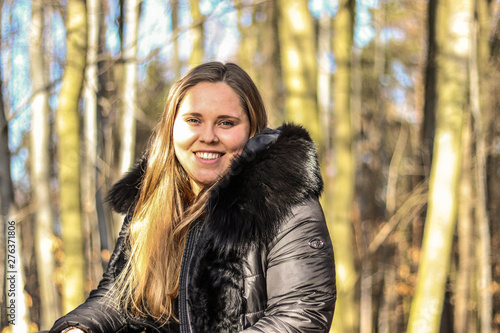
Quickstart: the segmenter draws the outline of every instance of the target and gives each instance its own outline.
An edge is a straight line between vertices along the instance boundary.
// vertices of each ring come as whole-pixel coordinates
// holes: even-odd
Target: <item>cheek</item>
[[[230,146],[233,153],[240,153],[244,150],[243,149],[248,141],[249,137],[249,135],[244,132],[240,132],[235,135],[231,136],[228,140]]]
[[[175,122],[173,128],[173,142],[175,150],[176,156],[178,152],[178,150],[187,149],[189,145],[190,140],[192,136],[188,129],[180,123]]]

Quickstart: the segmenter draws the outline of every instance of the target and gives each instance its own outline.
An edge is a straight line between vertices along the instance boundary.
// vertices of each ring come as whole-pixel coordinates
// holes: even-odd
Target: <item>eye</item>
[[[200,120],[197,118],[187,118],[186,121],[187,123],[196,124],[200,123]]]
[[[224,127],[227,127],[234,126],[234,122],[229,120],[224,120],[219,123],[219,124]]]

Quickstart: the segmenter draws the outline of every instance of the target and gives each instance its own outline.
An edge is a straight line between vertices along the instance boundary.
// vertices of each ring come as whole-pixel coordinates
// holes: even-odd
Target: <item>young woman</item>
[[[51,332],[219,332],[329,332],[336,299],[335,272],[332,246],[318,197],[323,187],[314,144],[306,131],[301,127],[287,124],[276,130],[266,129],[267,116],[260,94],[249,76],[237,65],[212,62],[201,65],[191,70],[171,88],[162,117],[145,155],[111,190],[108,196],[114,210],[127,215],[107,269],[98,287],[83,304],[57,321]]]

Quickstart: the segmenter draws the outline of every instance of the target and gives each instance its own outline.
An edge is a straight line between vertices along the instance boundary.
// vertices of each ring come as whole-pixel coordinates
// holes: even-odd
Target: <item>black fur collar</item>
[[[207,215],[203,224],[208,237],[213,241],[212,245],[221,250],[243,243],[249,245],[258,241],[267,242],[272,238],[281,220],[285,218],[292,206],[297,204],[312,196],[319,196],[323,188],[323,184],[320,172],[314,143],[305,129],[297,125],[285,124],[277,130],[267,132],[250,140],[241,156],[233,162],[229,173],[211,189],[211,193],[207,206]],[[108,194],[108,200],[115,211],[124,214],[128,214],[134,205],[143,174],[147,165],[146,159],[142,157],[124,177],[113,186]]]

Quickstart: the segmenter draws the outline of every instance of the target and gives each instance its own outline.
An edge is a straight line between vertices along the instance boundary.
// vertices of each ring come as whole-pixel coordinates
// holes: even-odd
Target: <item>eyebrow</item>
[[[219,119],[226,119],[230,118],[231,119],[235,119],[240,120],[241,118],[236,116],[226,115],[220,115],[216,118]],[[203,116],[201,113],[195,112],[188,112],[190,113],[186,113],[182,116],[193,116],[203,118]]]

